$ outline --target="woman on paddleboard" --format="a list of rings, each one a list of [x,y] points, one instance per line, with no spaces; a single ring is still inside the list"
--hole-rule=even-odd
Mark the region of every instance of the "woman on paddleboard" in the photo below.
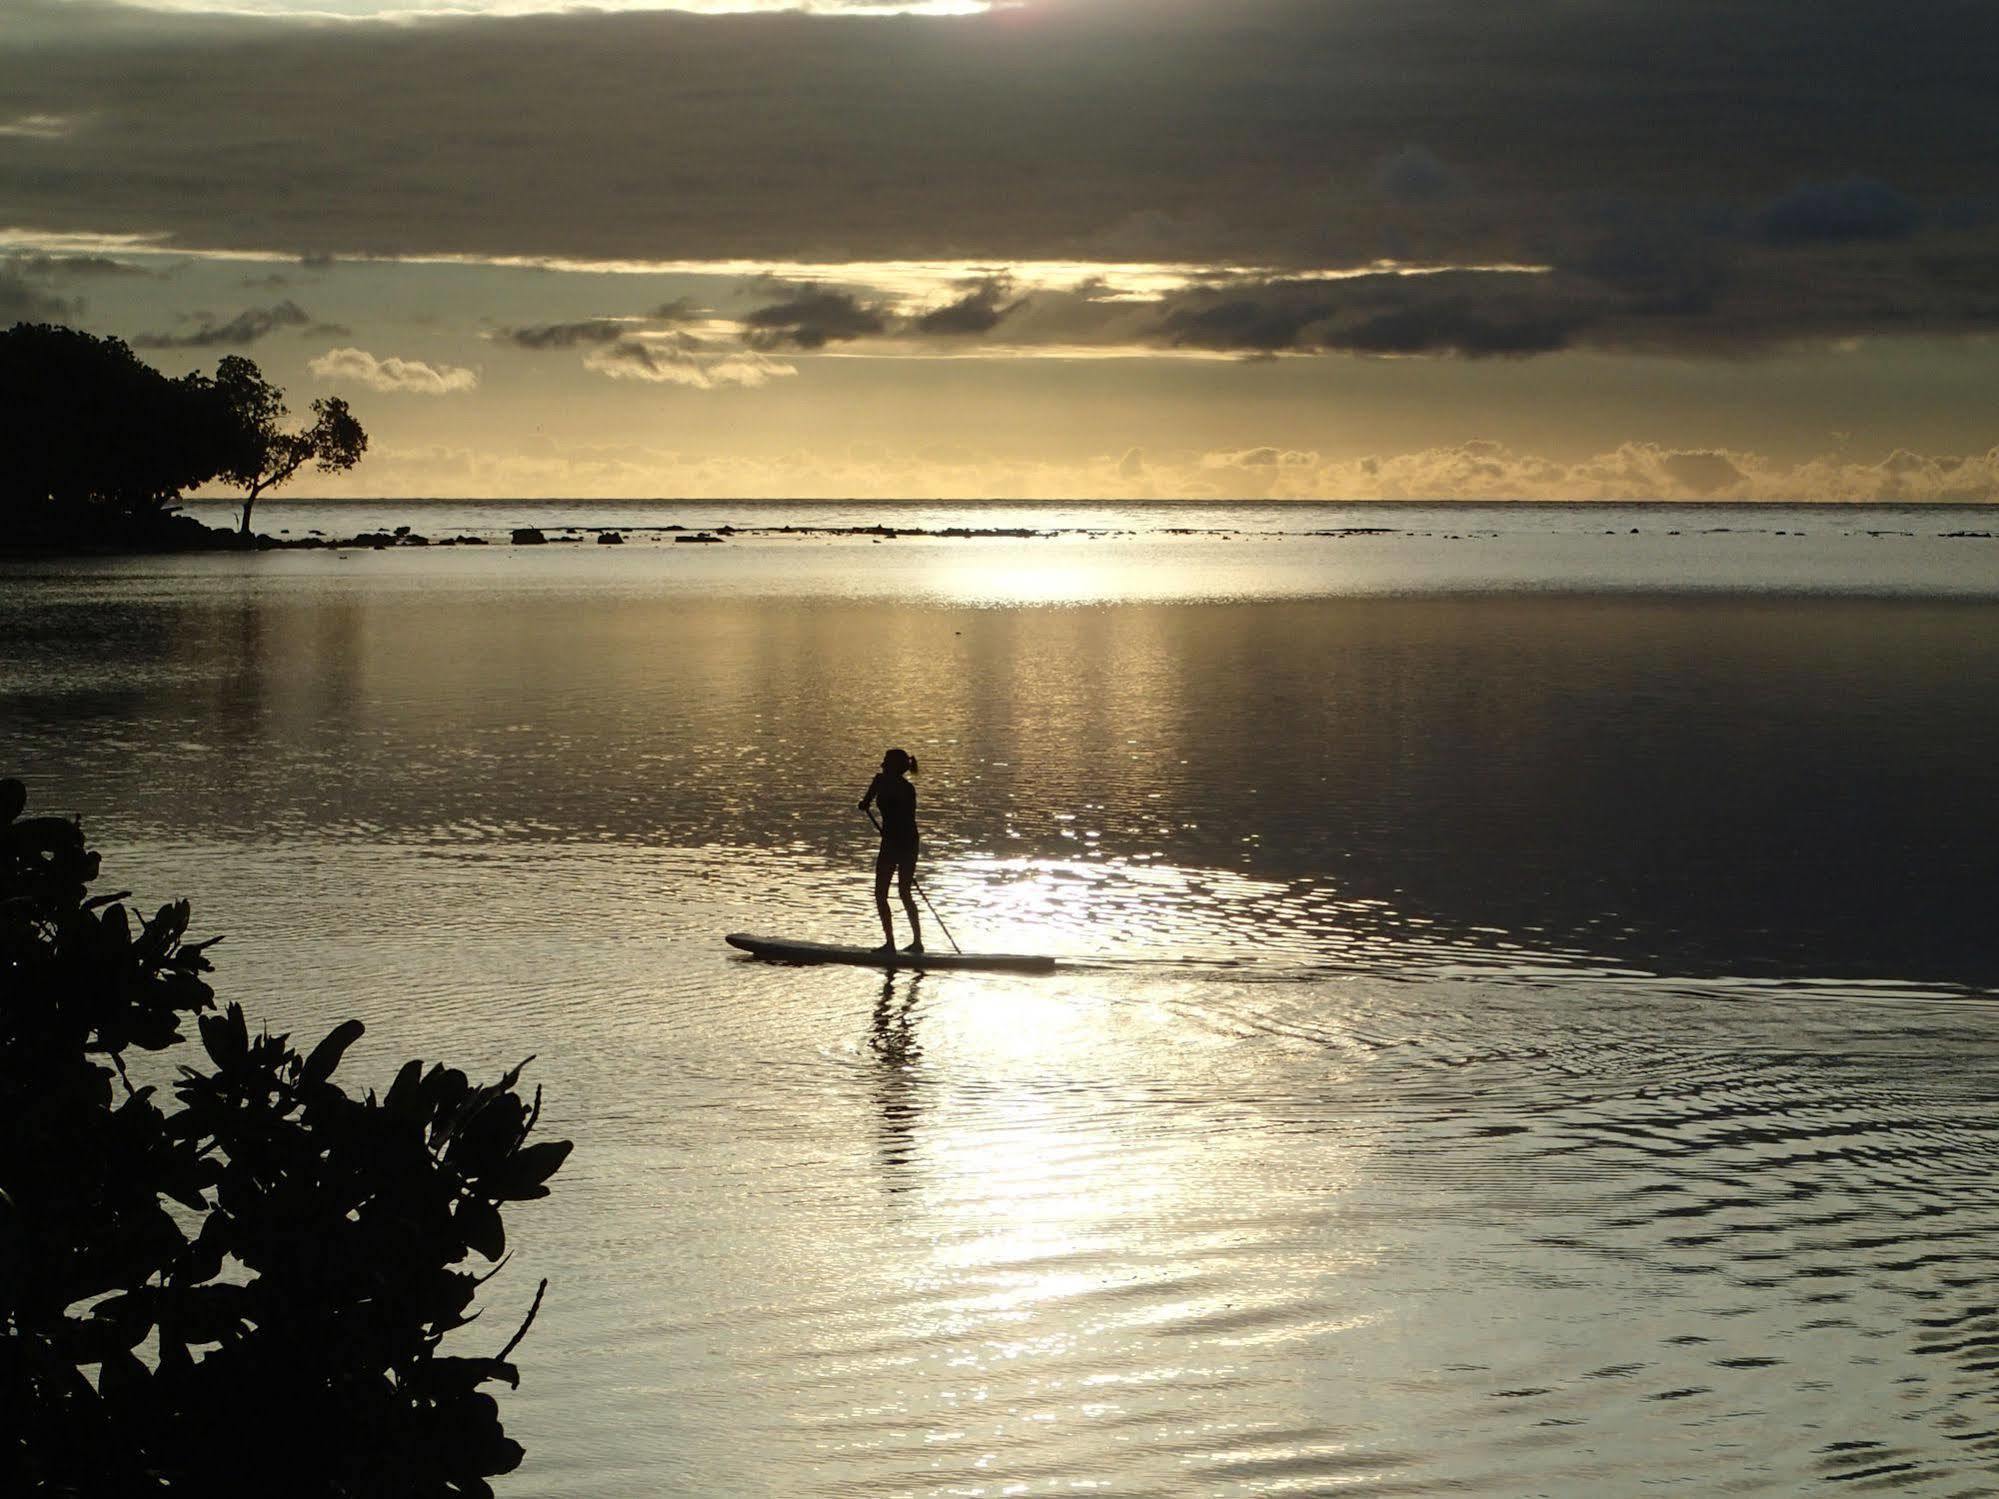
[[[875,900],[885,937],[880,953],[893,954],[895,947],[888,891],[891,872],[897,876],[900,897],[910,923],[912,940],[902,951],[920,955],[924,950],[919,918],[912,890],[918,846],[916,815],[916,789],[906,777],[917,772],[917,759],[898,747],[885,752],[880,772],[874,777],[858,806],[866,814],[874,804],[880,806],[882,839],[875,869]]]

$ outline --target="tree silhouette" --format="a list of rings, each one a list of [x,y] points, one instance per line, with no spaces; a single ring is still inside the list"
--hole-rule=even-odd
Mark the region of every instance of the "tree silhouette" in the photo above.
[[[234,450],[210,380],[196,373],[174,381],[143,362],[122,341],[51,325],[20,324],[0,332],[0,514],[10,537],[29,543],[51,540],[119,540],[143,532],[177,501],[181,493],[216,475]]]
[[[214,1009],[205,941],[189,941],[186,901],[134,920],[119,895],[86,897],[100,865],[74,821],[24,815],[25,789],[0,780],[0,1173],[0,1494],[110,1495],[273,1493],[328,1499],[491,1495],[487,1480],[521,1461],[482,1385],[519,1379],[508,1358],[536,1313],[491,1357],[445,1355],[444,1336],[474,1320],[473,1297],[490,1276],[457,1268],[472,1252],[497,1263],[506,1252],[501,1204],[537,1197],[571,1150],[568,1141],[525,1143],[541,1111],[516,1093],[520,1067],[483,1087],[444,1065],[404,1064],[385,1095],[348,1096],[331,1077],[363,1026],[349,1019],[302,1056],[281,1036],[251,1033],[239,1006],[198,1017],[207,1066],[183,1066],[169,1107],[129,1076],[125,1054],[181,1046],[181,1017]]]
[[[367,436],[342,397],[320,398],[312,402],[313,424],[301,431],[285,432],[280,425],[288,414],[282,391],[265,380],[257,365],[246,357],[232,355],[220,360],[212,386],[237,424],[229,459],[219,477],[246,490],[238,535],[249,538],[253,506],[262,493],[289,480],[309,462],[325,473],[343,471],[356,465],[367,446]]]

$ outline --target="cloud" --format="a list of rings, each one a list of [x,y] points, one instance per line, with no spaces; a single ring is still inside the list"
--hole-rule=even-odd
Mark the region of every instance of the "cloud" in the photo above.
[[[559,323],[499,328],[494,336],[525,350],[542,351],[576,348],[615,342],[629,334],[635,325],[634,319],[606,317]]]
[[[9,268],[24,274],[52,277],[136,277],[149,278],[156,274],[141,267],[100,255],[35,253],[11,257],[7,264]]]
[[[981,335],[991,331],[1019,307],[1020,302],[1007,303],[1006,299],[1013,293],[1013,282],[1009,276],[997,275],[983,280],[958,300],[920,315],[912,323],[914,330],[925,335]]]
[[[1314,477],[1319,493],[1348,492],[1352,498],[1496,500],[1500,499],[1738,501],[1777,503],[1999,502],[1999,448],[1974,457],[1937,457],[1899,451],[1876,463],[1824,457],[1787,465],[1750,451],[1677,448],[1635,441],[1572,463],[1518,452],[1494,441],[1472,443],[1327,467]]]
[[[18,116],[0,123],[0,137],[13,137],[49,141],[62,139],[72,132],[75,122],[71,117],[54,113],[35,113]]]
[[[498,328],[490,336],[534,352],[582,349],[584,367],[607,378],[706,389],[759,386],[796,373],[795,367],[770,358],[756,349],[714,342],[680,325],[699,320],[704,310],[692,298],[679,298],[659,305],[643,317],[600,317],[567,322]]]
[[[1577,460],[1559,460],[1483,439],[1413,451],[1334,460],[1272,447],[1278,461],[1239,462],[1240,454],[1149,450],[1139,459],[1111,452],[1068,462],[1003,456],[966,447],[904,449],[859,442],[835,453],[788,452],[780,456],[708,455],[631,445],[553,444],[519,453],[494,444],[370,449],[372,473],[311,480],[314,492],[363,495],[397,492],[474,497],[545,496],[775,498],[815,495],[863,498],[1071,499],[1080,494],[1115,499],[1265,498],[1273,501],[1738,500],[1799,504],[1826,502],[1999,502],[1999,448],[1963,456],[1899,450],[1872,462],[1825,457],[1784,464],[1750,451],[1669,447],[1635,440]]]
[[[1207,453],[1200,460],[1202,467],[1216,469],[1239,468],[1257,469],[1281,467],[1292,468],[1310,468],[1319,462],[1319,454],[1310,451],[1286,450],[1268,446],[1262,446],[1250,449]]]
[[[754,388],[797,373],[794,367],[754,351],[715,349],[689,336],[646,337],[634,334],[593,350],[584,357],[585,367],[610,378],[676,385],[705,390],[728,387]]]
[[[755,349],[773,349],[788,346],[807,351],[821,349],[830,342],[851,340],[887,332],[887,322],[881,309],[861,303],[852,293],[799,286],[785,300],[756,309],[742,318],[746,341]]]
[[[353,380],[381,392],[432,395],[442,395],[474,389],[479,382],[475,370],[445,364],[437,365],[391,356],[383,360],[357,347],[334,348],[308,362],[308,368],[320,379],[330,381]]]
[[[1404,203],[1420,203],[1431,202],[1455,195],[1462,188],[1458,178],[1434,153],[1423,147],[1411,144],[1385,157],[1377,165],[1373,174],[1373,185],[1382,196]]]
[[[1748,477],[1732,456],[1722,451],[1701,450],[1667,452],[1658,458],[1659,471],[1676,490],[1713,498],[1743,483]]]
[[[375,253],[630,260],[1153,260],[1268,269],[1280,277],[1370,264],[1385,246],[1434,265],[1558,264],[1573,275],[1553,308],[1404,298],[1366,314],[1341,297],[1339,326],[1359,349],[1511,354],[1594,342],[1705,353],[1906,330],[1957,334],[1999,326],[1999,198],[1999,102],[1982,61],[1999,53],[1999,7],[1907,0],[1884,27],[1880,0],[1819,0],[1805,48],[1791,7],[1688,0],[1368,0],[1145,4],[1053,0],[976,17],[638,14],[446,15],[342,22],[6,0],[0,87],[11,120],[83,120],[62,139],[0,134],[0,196],[11,222],[42,229],[166,235],[168,245],[357,256]],[[1682,225],[1672,263],[1627,270],[1635,246],[1609,247],[1586,266],[1593,215],[1613,201],[1636,204],[1644,222]],[[1229,334],[1222,314],[1189,322],[1190,347],[1327,347],[1278,307]],[[765,345],[802,348],[875,335],[861,292],[845,323],[796,315],[760,329]],[[671,156],[635,176],[630,141],[671,141]],[[954,313],[969,324],[1000,310],[974,301]],[[1006,312],[1009,339],[1042,308]],[[1801,279],[1791,262],[1808,246],[1815,274]]]
[[[1458,501],[1738,501],[1774,503],[1999,502],[1999,447],[1975,456],[1938,456],[1899,450],[1875,463],[1825,457],[1785,464],[1751,451],[1714,448],[1682,448],[1633,440],[1578,460],[1558,460],[1484,438],[1408,452],[1323,461],[1313,454],[1264,449],[1204,454],[1174,470],[1155,458],[1146,471],[1152,492],[1164,497],[1211,496],[1311,500]]]
[[[246,309],[227,321],[216,322],[210,314],[196,314],[196,328],[186,333],[150,333],[137,336],[131,340],[135,347],[159,349],[192,349],[246,346],[281,328],[311,326],[314,319],[293,301],[287,299],[269,307]]]
[[[1455,354],[1473,357],[1533,355],[1567,347],[1607,310],[1590,290],[1545,276],[1495,272],[1456,272],[1421,276],[1386,274],[1331,279],[1247,280],[1215,286],[1192,287],[1165,300],[1158,332],[1169,346],[1268,354],[1287,351],[1335,351],[1380,355]]]
[[[9,326],[17,322],[63,322],[77,315],[82,308],[80,302],[51,295],[30,284],[11,269],[0,266],[0,326]]]
[[[1764,241],[1776,245],[1836,244],[1903,239],[1914,232],[1921,218],[1915,203],[1885,184],[1865,178],[1850,178],[1840,182],[1803,184],[1767,205],[1757,216],[1757,228]]]
[[[1718,234],[1701,234],[1694,227],[1671,218],[1617,210],[1603,224],[1588,226],[1579,233],[1580,243],[1565,252],[1562,266],[1618,296],[1623,311],[1634,316],[1696,318],[1712,312],[1725,292],[1730,278],[1731,249]]]

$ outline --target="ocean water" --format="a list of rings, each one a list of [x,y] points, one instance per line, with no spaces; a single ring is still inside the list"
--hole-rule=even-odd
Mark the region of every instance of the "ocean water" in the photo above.
[[[342,1080],[379,1086],[410,1055],[493,1074],[533,1053],[549,1133],[578,1141],[551,1197],[509,1216],[513,1264],[489,1286],[465,1351],[496,1351],[550,1277],[505,1419],[529,1458],[503,1492],[522,1495],[1553,1494],[1999,1493],[1999,943],[1999,540],[1993,511],[1632,507],[1256,507],[422,506],[260,506],[259,527],[503,535],[513,525],[738,527],[726,544],[463,548],[0,564],[0,738],[36,809],[83,815],[112,889],[193,901],[223,996],[296,1037],[366,1020]],[[924,886],[959,943],[1060,955],[1049,977],[785,968],[741,959],[719,941],[731,929],[872,942],[872,835],[853,805],[887,744],[919,754]],[[1031,529],[1035,538],[866,537],[776,528]]]

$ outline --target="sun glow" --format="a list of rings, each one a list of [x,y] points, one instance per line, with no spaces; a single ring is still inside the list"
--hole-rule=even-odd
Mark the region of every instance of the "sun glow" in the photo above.
[[[328,263],[474,267],[583,274],[709,278],[731,286],[766,278],[813,286],[865,288],[900,309],[920,308],[989,278],[1006,277],[1019,293],[1086,290],[1091,300],[1109,303],[1146,303],[1197,284],[1277,277],[1302,281],[1336,281],[1385,276],[1422,277],[1461,272],[1542,277],[1553,268],[1539,263],[1457,263],[1378,260],[1356,265],[1281,266],[1187,261],[950,259],[946,260],[787,261],[766,259],[642,259],[431,252],[427,253],[340,255]],[[271,249],[176,245],[164,234],[52,231],[16,225],[0,227],[0,252],[91,253],[266,264],[298,263],[298,253]]]

